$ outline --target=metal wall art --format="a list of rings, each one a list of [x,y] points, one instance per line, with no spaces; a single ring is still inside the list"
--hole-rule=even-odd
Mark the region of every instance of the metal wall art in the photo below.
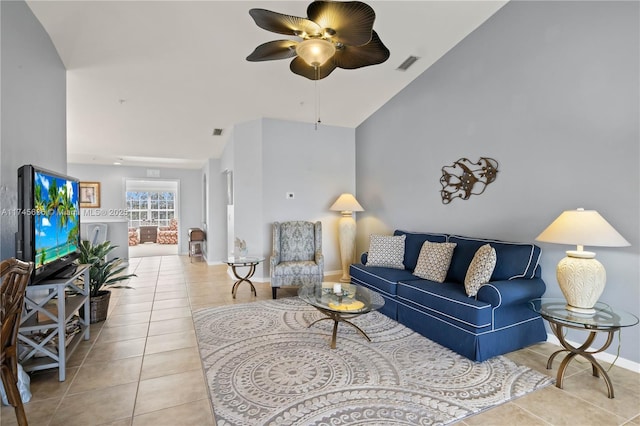
[[[477,195],[482,194],[488,185],[496,179],[498,171],[498,162],[491,158],[481,156],[476,164],[466,158],[462,158],[456,161],[450,166],[443,166],[440,181],[442,186],[441,195],[443,204],[447,204],[457,197],[467,201],[472,194]]]

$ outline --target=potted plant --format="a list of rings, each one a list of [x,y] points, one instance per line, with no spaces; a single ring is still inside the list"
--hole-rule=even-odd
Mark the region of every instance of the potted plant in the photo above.
[[[107,255],[118,246],[112,245],[110,241],[94,245],[90,241],[82,240],[80,246],[80,256],[77,263],[91,265],[89,272],[89,290],[91,309],[91,314],[90,323],[94,323],[104,321],[107,315],[110,296],[111,292],[103,287],[112,286],[119,288],[130,288],[132,287],[122,285],[114,286],[114,284],[124,281],[137,275],[133,274],[122,274],[126,270],[126,266],[122,266],[123,259],[117,257],[106,261]]]

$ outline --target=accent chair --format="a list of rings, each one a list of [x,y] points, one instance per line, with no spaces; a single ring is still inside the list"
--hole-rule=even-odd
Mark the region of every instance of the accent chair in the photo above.
[[[284,286],[298,286],[322,282],[324,273],[324,258],[322,252],[322,229],[321,222],[295,221],[273,222],[273,243],[272,254],[270,258],[270,274],[273,300],[277,298],[277,288]]]
[[[163,227],[158,227],[157,242],[159,244],[178,244],[178,221],[175,217],[170,220],[169,226]]]
[[[137,228],[131,227],[129,228],[128,229],[128,245],[130,246],[134,246],[139,244],[139,237]]]
[[[25,262],[12,258],[0,262],[0,294],[1,298],[0,311],[0,377],[5,390],[9,404],[14,407],[18,425],[22,426],[28,424],[18,385],[18,334],[23,307],[26,287],[29,281],[33,267],[33,262]]]

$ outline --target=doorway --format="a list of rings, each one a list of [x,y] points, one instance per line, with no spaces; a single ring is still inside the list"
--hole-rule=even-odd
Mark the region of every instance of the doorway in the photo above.
[[[179,180],[141,179],[125,179],[125,203],[127,210],[129,241],[129,258],[179,254],[180,235],[179,210]]]

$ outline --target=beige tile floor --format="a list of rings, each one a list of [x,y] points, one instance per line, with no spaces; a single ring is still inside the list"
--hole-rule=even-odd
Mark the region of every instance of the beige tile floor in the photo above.
[[[226,266],[209,266],[202,262],[190,263],[186,256],[159,256],[131,259],[130,269],[138,275],[132,283],[136,290],[113,289],[108,320],[91,326],[91,340],[81,343],[69,361],[66,382],[58,382],[56,370],[33,373],[31,381],[32,400],[25,406],[30,425],[120,425],[213,425],[214,421],[198,353],[191,312],[199,308],[255,301],[246,286],[239,289],[237,299],[232,299],[230,291],[233,282],[226,273]],[[614,383],[616,398],[611,400],[606,397],[606,388],[602,380],[591,376],[589,365],[573,361],[563,390],[551,386],[459,422],[463,425],[640,425],[640,375],[614,366],[609,373]],[[558,347],[544,343],[508,355],[512,360],[553,376],[557,370],[546,371],[546,359]],[[16,425],[12,407],[1,407],[0,425]],[[268,283],[256,283],[257,299],[270,299],[271,291]],[[295,289],[280,289],[279,296],[294,296]]]

